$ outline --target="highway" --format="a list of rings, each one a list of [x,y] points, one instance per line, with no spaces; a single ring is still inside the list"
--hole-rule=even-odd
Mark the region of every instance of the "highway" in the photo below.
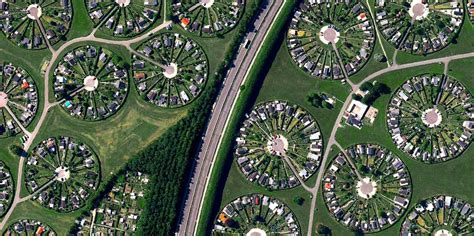
[[[251,45],[248,49],[241,47],[238,52],[233,63],[234,67],[229,70],[222,89],[218,96],[204,135],[199,154],[197,155],[195,164],[193,167],[194,174],[190,180],[186,195],[186,199],[181,212],[177,235],[183,236],[196,235],[197,222],[199,221],[200,213],[212,168],[218,149],[220,142],[228,121],[231,116],[232,109],[237,99],[241,85],[244,81],[253,62],[265,40],[266,36],[280,10],[285,0],[270,0],[262,10],[254,23],[254,31],[248,33],[244,40],[251,40]]]

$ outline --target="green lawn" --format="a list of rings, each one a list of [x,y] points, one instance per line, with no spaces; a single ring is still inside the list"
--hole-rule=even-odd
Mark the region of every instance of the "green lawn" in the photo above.
[[[391,95],[384,95],[376,101],[374,105],[380,111],[373,126],[366,126],[361,130],[351,127],[346,126],[338,130],[336,138],[343,148],[358,143],[376,143],[385,146],[402,158],[411,174],[413,191],[410,208],[419,201],[438,194],[445,194],[457,196],[474,203],[474,189],[468,186],[474,185],[474,180],[471,176],[474,170],[472,157],[474,154],[474,148],[471,147],[459,157],[446,163],[436,164],[424,164],[418,161],[412,159],[399,150],[393,143],[386,126],[386,109]],[[383,75],[375,79],[388,85],[393,93],[407,79],[411,76],[427,73],[443,73],[444,66],[436,64],[400,71],[398,71]],[[317,208],[316,223],[322,223],[330,227],[333,231],[334,235],[346,234],[350,233],[345,226],[337,222],[330,216],[322,199],[322,195],[319,193]],[[452,75],[462,82],[470,91],[474,91],[474,85],[471,80],[465,76],[469,69],[468,64],[474,63],[473,59],[450,62],[450,68],[453,71]],[[391,235],[398,234],[402,220],[388,229],[374,235]],[[330,158],[335,157],[332,154]]]
[[[175,124],[186,115],[188,110],[194,103],[180,108],[172,109],[159,108],[146,102],[139,96],[134,84],[130,79],[128,95],[123,105],[118,112],[109,118],[102,121],[90,122],[77,119],[72,117],[62,108],[58,106],[51,109],[38,135],[34,141],[33,146],[48,137],[64,135],[74,137],[90,146],[98,155],[101,161],[102,184],[115,173],[131,158],[150,143],[157,139],[171,126]],[[47,50],[32,50],[20,49],[0,34],[0,59],[9,61],[26,69],[36,82],[40,98],[38,114],[27,130],[33,130],[42,111],[42,103],[44,88],[43,75],[39,72],[44,60],[49,60],[51,53]],[[31,218],[38,219],[51,226],[60,235],[65,235],[81,211],[60,214],[45,208],[33,201],[27,201],[18,205],[7,225],[20,218]],[[214,74],[219,64],[221,64],[230,45],[237,32],[232,30],[222,38],[199,38],[183,30],[176,24],[171,31],[184,34],[191,37],[199,43],[207,54],[210,66],[209,75]],[[87,35],[92,31],[93,25],[88,16],[84,0],[73,0],[74,14],[71,30],[67,36],[67,40]],[[16,182],[18,163],[18,158],[9,152],[9,146],[15,143],[19,144],[20,135],[10,138],[0,139],[0,157],[10,169],[15,183]],[[90,44],[107,48],[120,56],[130,64],[131,56],[127,50],[120,46],[88,42],[84,42],[69,46],[58,58],[62,60],[63,56],[72,49],[82,45]],[[22,182],[22,197],[27,196],[28,192]],[[51,102],[55,101],[54,93],[51,88],[49,98]],[[58,48],[65,42],[60,42],[53,47]],[[161,23],[163,19],[158,19],[154,27]],[[53,75],[49,79],[52,88]]]
[[[474,202],[474,189],[468,186],[474,185],[474,179],[472,175],[474,168],[472,157],[474,153],[474,147],[470,148],[457,159],[442,164],[428,165],[411,159],[397,149],[393,143],[386,126],[386,109],[391,95],[382,95],[373,106],[380,110],[374,125],[367,125],[361,130],[351,127],[344,126],[338,130],[336,137],[339,143],[345,148],[353,144],[366,142],[376,143],[388,148],[402,158],[410,172],[412,179],[413,192],[410,207],[423,199],[439,194],[450,194]],[[309,111],[319,123],[326,144],[338,113],[341,108],[342,102],[338,102],[333,110],[314,108],[306,100],[307,94],[311,92],[322,92],[332,95],[341,100],[345,100],[349,92],[349,87],[342,85],[337,81],[325,81],[310,77],[294,65],[286,47],[283,42],[262,84],[257,84],[258,93],[251,95],[251,101],[247,106],[247,112],[256,103],[272,100],[285,100],[300,105]],[[218,197],[221,207],[238,196],[254,192],[267,194],[280,198],[286,202],[295,213],[300,223],[303,235],[306,235],[308,220],[309,200],[309,193],[300,187],[288,190],[270,192],[247,180],[233,161],[228,173],[221,177],[226,181],[221,198]],[[451,45],[440,52],[426,56],[406,56],[399,52],[397,60],[399,64],[445,56],[473,51],[471,42],[469,38],[474,32],[471,23],[465,22],[457,43]],[[426,73],[443,73],[444,65],[434,64],[431,65],[397,71],[379,76],[375,79],[388,85],[393,92],[409,77]],[[321,194],[317,194],[318,199],[314,224],[322,223],[330,227],[334,235],[348,235],[352,234],[346,227],[334,220],[327,210]],[[472,74],[474,59],[453,61],[449,65],[449,74],[460,80],[470,91],[474,91],[474,84],[468,75]],[[363,69],[350,78],[353,82],[359,82],[368,75],[386,67],[386,63],[375,62],[372,58]],[[376,235],[398,235],[404,216],[396,224]],[[395,50],[386,40],[382,38],[382,42],[391,62]],[[293,201],[293,196],[301,196],[306,199],[303,206],[296,205]],[[373,53],[381,53],[381,48],[377,40]],[[306,183],[310,186],[314,185],[316,179],[314,175]],[[340,151],[333,147],[329,157],[332,158]]]
[[[472,37],[474,34],[474,29],[473,25],[470,21],[468,14],[466,14],[461,30],[458,36],[456,41],[452,43],[443,49],[437,52],[431,54],[425,55],[413,55],[406,52],[399,51],[397,55],[397,60],[396,58],[398,64],[402,64],[424,60],[459,54],[466,53],[474,51],[474,42],[472,41]]]

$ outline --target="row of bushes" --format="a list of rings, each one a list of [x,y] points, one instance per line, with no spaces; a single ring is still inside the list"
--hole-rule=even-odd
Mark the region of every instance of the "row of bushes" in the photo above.
[[[184,193],[190,177],[187,173],[191,172],[195,155],[205,126],[209,118],[212,106],[228,70],[246,34],[252,28],[253,18],[261,8],[261,4],[266,0],[255,0],[249,5],[237,29],[237,35],[233,37],[229,50],[224,60],[218,67],[207,87],[189,110],[188,115],[171,128],[162,136],[147,147],[128,162],[124,168],[133,171],[139,171],[151,175],[149,193],[145,196],[146,202],[145,207],[139,222],[138,235],[173,235],[176,229],[178,216],[182,205]],[[123,170],[113,176],[101,189],[89,204],[84,209],[84,216],[88,215],[91,210],[105,197],[120,175],[124,174]],[[78,231],[77,225],[70,229],[71,235]]]
[[[146,197],[146,205],[139,222],[139,235],[173,235],[176,229],[178,216],[181,209],[190,176],[186,173],[192,173],[192,168],[199,145],[203,131],[210,116],[213,104],[228,70],[246,34],[249,30],[253,21],[253,16],[257,14],[264,0],[255,0],[248,8],[237,29],[237,34],[231,42],[229,51],[223,61],[218,67],[210,83],[190,110],[187,116],[170,129],[160,138],[149,146],[130,162],[129,168],[147,173],[152,177],[149,191]]]
[[[201,216],[198,225],[197,235],[209,235],[213,225],[213,220],[220,209],[220,205],[224,188],[230,168],[233,162],[232,149],[235,135],[228,135],[238,133],[239,125],[246,111],[252,107],[262,83],[271,66],[273,60],[276,56],[279,47],[285,39],[285,34],[286,26],[291,18],[293,10],[300,1],[287,1],[283,7],[282,13],[273,26],[267,37],[272,40],[271,43],[264,43],[249,74],[246,82],[241,88],[241,92],[234,108],[234,113],[230,119],[226,135],[222,141],[210,180],[207,192],[205,194],[206,200],[202,207]]]

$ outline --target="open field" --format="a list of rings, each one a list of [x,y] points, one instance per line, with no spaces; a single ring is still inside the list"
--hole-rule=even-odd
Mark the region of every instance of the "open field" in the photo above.
[[[367,125],[361,130],[345,125],[337,131],[336,139],[344,148],[357,143],[374,143],[384,146],[397,155],[404,161],[411,175],[413,191],[407,213],[417,202],[435,195],[446,194],[460,197],[468,201],[473,202],[474,191],[467,186],[474,184],[474,180],[471,176],[474,169],[473,162],[474,148],[470,147],[457,159],[441,164],[428,165],[412,159],[394,146],[386,125],[386,111],[388,103],[392,94],[382,95],[373,105],[378,109],[379,113],[373,125]],[[326,142],[342,103],[338,101],[335,108],[331,110],[312,107],[305,99],[309,92],[322,92],[344,101],[349,93],[349,87],[342,85],[337,81],[320,80],[312,78],[293,64],[284,42],[276,54],[272,65],[261,84],[257,83],[258,94],[251,95],[246,111],[250,111],[252,106],[265,101],[284,100],[302,106],[310,112],[319,124]],[[255,183],[248,182],[240,171],[233,158],[233,162],[227,174],[223,176],[226,182],[220,201],[220,207],[224,206],[234,198],[244,194],[253,193],[263,193],[283,199],[295,213],[303,229],[302,235],[306,235],[305,226],[307,226],[309,193],[300,187],[288,190],[274,191],[269,192]],[[456,43],[452,44],[438,52],[425,56],[406,55],[398,51],[397,62],[399,64],[441,57],[474,51],[469,40],[473,33],[472,23],[465,21]],[[444,65],[433,64],[393,72],[382,75],[372,80],[384,83],[390,87],[392,93],[410,77],[428,72],[442,74],[444,70]],[[353,234],[349,229],[336,221],[329,213],[320,192],[317,197],[317,202],[314,224],[321,223],[331,228],[333,235],[344,235]],[[474,85],[468,75],[472,74],[473,59],[450,61],[448,75],[453,76],[466,86],[470,91],[474,91]],[[386,63],[377,62],[372,58],[365,67],[349,78],[357,84],[370,74],[386,67]],[[393,226],[373,235],[397,235],[406,213]],[[396,50],[383,37],[382,42],[388,55],[388,59],[390,63]],[[293,202],[293,196],[301,196],[306,199],[301,207]],[[329,156],[329,162],[339,152],[339,148],[333,147]],[[314,185],[316,179],[314,175],[305,183],[310,187]],[[378,39],[374,49],[374,54],[382,52]]]

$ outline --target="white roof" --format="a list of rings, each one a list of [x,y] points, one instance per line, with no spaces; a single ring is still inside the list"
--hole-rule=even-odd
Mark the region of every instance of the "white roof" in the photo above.
[[[347,111],[355,116],[360,119],[362,119],[368,109],[368,106],[359,101],[353,99],[347,109]]]

